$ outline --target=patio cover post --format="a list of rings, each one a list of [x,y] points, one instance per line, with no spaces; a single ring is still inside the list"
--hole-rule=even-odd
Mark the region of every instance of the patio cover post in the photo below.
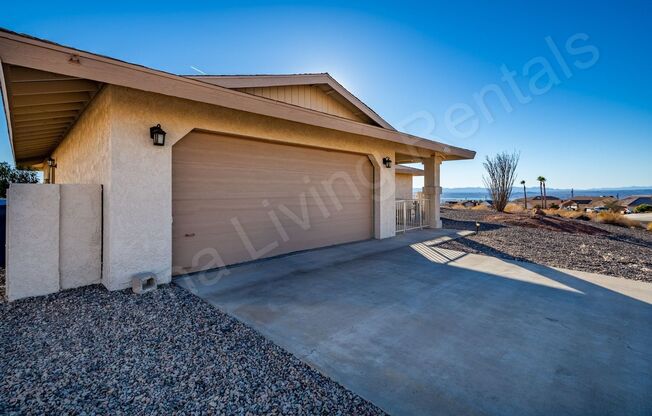
[[[428,220],[429,228],[442,228],[442,223],[440,217],[440,198],[441,194],[440,177],[440,166],[443,159],[440,155],[437,154],[431,157],[423,159],[424,171],[424,185],[423,190],[424,198],[429,201]]]

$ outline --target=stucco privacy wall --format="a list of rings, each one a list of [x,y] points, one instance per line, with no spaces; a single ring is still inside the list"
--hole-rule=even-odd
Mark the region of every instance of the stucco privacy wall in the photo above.
[[[413,199],[413,179],[411,174],[406,174],[396,173],[395,180],[396,192],[395,199]]]
[[[6,270],[7,296],[10,300],[53,293],[61,290],[100,282],[101,185],[11,184],[8,193],[7,226],[7,266]]]
[[[101,228],[102,198],[102,190],[100,185],[92,184],[64,184],[60,186],[59,226],[59,277],[61,289],[66,289],[99,283],[101,278],[101,266],[102,232]]]
[[[394,169],[385,168],[380,162],[385,155],[395,160],[395,151],[418,153],[416,149],[359,135],[346,133],[196,102],[121,87],[109,86],[112,102],[110,147],[111,151],[110,182],[109,190],[105,187],[105,198],[108,202],[109,212],[105,212],[105,231],[109,225],[111,236],[105,247],[105,265],[104,283],[110,290],[129,287],[131,275],[138,272],[151,271],[157,274],[160,282],[169,282],[171,274],[171,176],[171,149],[174,144],[194,129],[246,136],[274,141],[368,154],[374,166],[375,196],[375,238],[395,236],[394,199]],[[167,133],[166,145],[162,147],[154,146],[149,136],[149,127],[160,123]]]
[[[59,288],[59,189],[58,185],[12,184],[7,192],[6,257],[6,279],[7,299],[12,300],[32,296],[39,296],[57,292]]]

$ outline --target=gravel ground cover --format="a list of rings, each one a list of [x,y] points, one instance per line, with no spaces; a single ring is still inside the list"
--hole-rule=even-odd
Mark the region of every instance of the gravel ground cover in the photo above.
[[[481,233],[442,244],[441,247],[460,251],[490,255],[512,260],[534,262],[550,266],[598,273],[642,281],[652,282],[652,233],[642,229],[633,229],[578,220],[564,220],[556,230],[546,222],[545,228],[535,228],[531,222],[521,226],[510,220],[510,214],[497,214],[492,211],[442,209],[443,228],[474,230],[476,221],[481,223]],[[564,232],[570,228],[575,232]]]
[[[2,354],[0,361],[0,414],[207,414],[384,414],[381,410],[320,374],[243,324],[224,314],[175,285],[166,285],[154,292],[139,296],[126,291],[110,292],[99,286],[90,286],[39,298],[0,303],[0,347]]]

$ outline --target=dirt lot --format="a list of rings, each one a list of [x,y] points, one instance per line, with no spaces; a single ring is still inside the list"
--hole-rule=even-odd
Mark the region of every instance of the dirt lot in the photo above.
[[[481,253],[514,260],[534,262],[551,266],[599,273],[636,280],[652,282],[652,233],[641,229],[630,229],[613,225],[553,217],[533,217],[528,214],[499,214],[493,211],[457,210],[442,208],[442,219],[444,228],[475,230],[476,221],[481,223],[479,235],[474,235],[444,244],[442,247],[473,253]]]

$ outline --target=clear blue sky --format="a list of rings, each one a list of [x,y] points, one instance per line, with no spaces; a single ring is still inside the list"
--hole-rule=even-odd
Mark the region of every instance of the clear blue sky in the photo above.
[[[533,186],[538,175],[547,176],[549,187],[614,187],[652,184],[652,1],[633,1],[616,3],[549,1],[534,3],[489,1],[410,3],[405,1],[396,6],[382,3],[330,2],[326,5],[302,2],[259,3],[243,1],[235,3],[174,2],[170,3],[103,2],[101,6],[88,1],[78,4],[55,2],[11,2],[3,5],[0,26],[89,51],[175,73],[193,73],[191,65],[207,73],[230,74],[328,72],[392,124],[410,132],[478,151],[477,160],[444,163],[442,185],[448,187],[481,186],[484,156],[501,151],[521,151],[519,176]],[[499,86],[509,103],[506,107],[495,93],[487,94],[484,101],[494,121],[490,122],[473,96],[492,84]],[[518,73],[513,79],[531,100],[522,104],[501,73],[502,65]],[[0,135],[0,158],[11,159],[4,119]],[[461,116],[460,103],[476,115],[450,129],[451,121]],[[547,37],[558,47],[570,78],[556,59]],[[570,38],[572,48],[594,48],[569,50],[565,45]],[[533,77],[535,90],[529,90]]]

